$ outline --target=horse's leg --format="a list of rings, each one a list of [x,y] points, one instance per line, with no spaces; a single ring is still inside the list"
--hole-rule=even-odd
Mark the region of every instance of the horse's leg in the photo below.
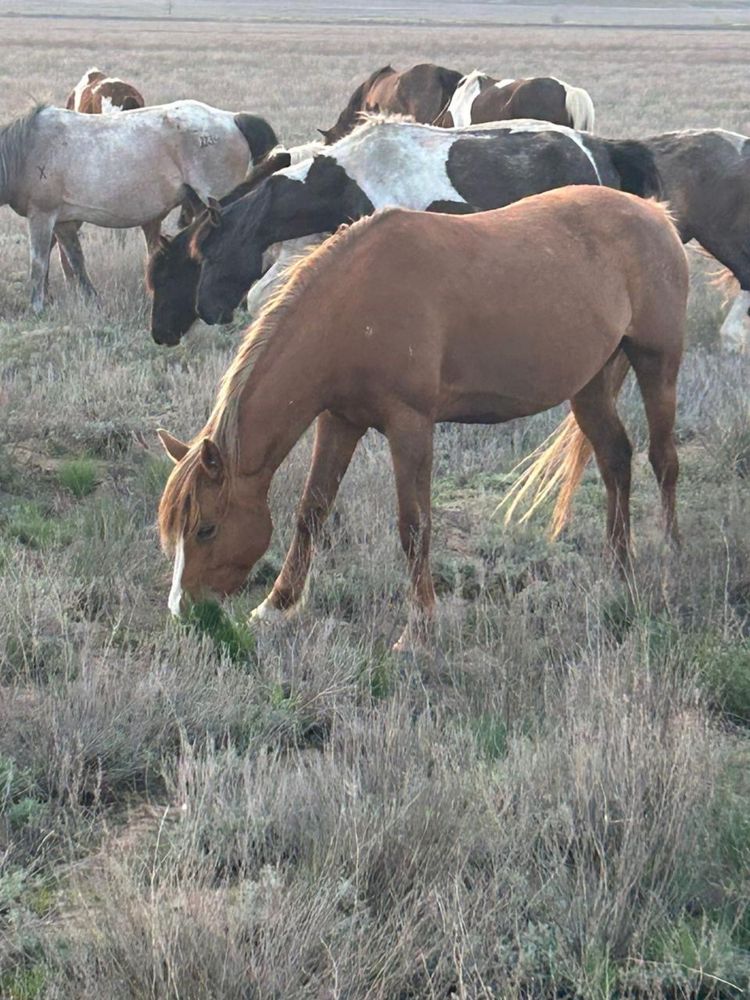
[[[625,572],[629,566],[630,554],[630,491],[632,448],[626,432],[617,412],[611,377],[611,363],[609,363],[571,400],[572,409],[580,428],[591,443],[607,493],[607,535],[609,544],[620,569]]]
[[[305,487],[298,511],[295,532],[282,568],[270,594],[252,614],[254,618],[273,619],[292,609],[302,597],[316,539],[329,513],[341,482],[365,428],[356,426],[326,410],[318,416],[312,460]]]
[[[61,260],[66,277],[69,283],[75,278],[82,293],[88,298],[95,297],[96,291],[88,275],[85,264],[84,256],[79,237],[80,223],[74,222],[58,223],[54,230],[60,245]]]
[[[45,294],[55,219],[54,215],[44,214],[32,214],[28,219],[30,255],[31,304],[33,311],[37,314],[41,312],[44,306]]]
[[[413,411],[409,411],[396,422],[385,429],[392,455],[399,509],[399,533],[410,571],[412,599],[416,616],[414,637],[409,623],[394,648],[397,652],[410,648],[412,638],[423,639],[434,611],[435,595],[429,562],[431,527],[431,483],[434,425],[431,420]]]
[[[635,372],[643,400],[649,428],[649,459],[661,492],[665,532],[668,538],[678,547],[680,540],[676,509],[676,487],[679,471],[679,461],[673,433],[676,414],[676,384],[682,352],[658,353],[639,348],[626,341],[625,350]]]
[[[160,217],[143,224],[141,227],[146,241],[147,251],[149,255],[154,251],[158,243],[161,230],[161,224],[164,217]]]

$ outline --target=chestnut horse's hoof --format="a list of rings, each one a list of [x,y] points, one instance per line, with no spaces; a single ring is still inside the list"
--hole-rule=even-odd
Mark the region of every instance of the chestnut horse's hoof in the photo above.
[[[270,598],[266,598],[263,602],[250,613],[250,621],[255,624],[259,623],[265,625],[274,625],[282,623],[288,619],[288,614],[277,608],[270,602]]]

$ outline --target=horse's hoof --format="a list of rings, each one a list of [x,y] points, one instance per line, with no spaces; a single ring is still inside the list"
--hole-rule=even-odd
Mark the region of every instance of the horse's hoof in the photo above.
[[[392,647],[392,652],[397,655],[402,656],[415,656],[429,652],[430,646],[426,635],[415,634],[415,631],[407,626],[400,637]]]
[[[255,624],[270,625],[275,625],[280,624],[288,619],[289,614],[271,605],[270,598],[266,598],[263,602],[250,613],[250,621]]]

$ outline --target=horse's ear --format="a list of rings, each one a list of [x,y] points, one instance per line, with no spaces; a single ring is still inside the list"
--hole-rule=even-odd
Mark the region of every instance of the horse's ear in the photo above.
[[[209,223],[214,227],[220,227],[222,219],[221,212],[221,206],[219,201],[213,197],[209,197],[207,205],[208,217]]]
[[[211,479],[218,482],[223,478],[224,470],[224,462],[220,451],[218,447],[210,438],[207,437],[202,440],[200,459],[203,470]]]
[[[189,450],[189,445],[181,441],[162,428],[158,428],[157,434],[167,454],[175,464],[182,460]]]
[[[271,153],[249,170],[240,187],[243,193],[247,193],[272,174],[291,165],[291,155],[288,151],[284,150]],[[239,188],[234,190],[239,194]]]
[[[329,145],[332,135],[332,129],[316,129],[323,138],[325,143]]]
[[[291,165],[291,155],[289,151],[283,150],[272,154],[264,159],[261,165],[265,165],[267,169],[268,174],[287,168]]]

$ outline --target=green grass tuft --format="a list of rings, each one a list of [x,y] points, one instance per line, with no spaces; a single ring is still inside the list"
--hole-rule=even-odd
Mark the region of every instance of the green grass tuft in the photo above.
[[[61,485],[72,493],[76,498],[80,499],[92,493],[96,488],[98,481],[98,471],[96,463],[85,456],[65,461],[61,466],[58,474]]]
[[[235,623],[226,612],[216,602],[200,602],[192,605],[183,619],[187,627],[212,639],[218,652],[229,657],[233,662],[243,662],[254,661],[256,652],[256,640],[248,625]]]
[[[73,538],[70,529],[59,520],[52,516],[44,506],[34,501],[24,501],[9,508],[4,516],[0,515],[0,530],[6,537],[32,549],[44,549],[59,544],[66,544]]]

